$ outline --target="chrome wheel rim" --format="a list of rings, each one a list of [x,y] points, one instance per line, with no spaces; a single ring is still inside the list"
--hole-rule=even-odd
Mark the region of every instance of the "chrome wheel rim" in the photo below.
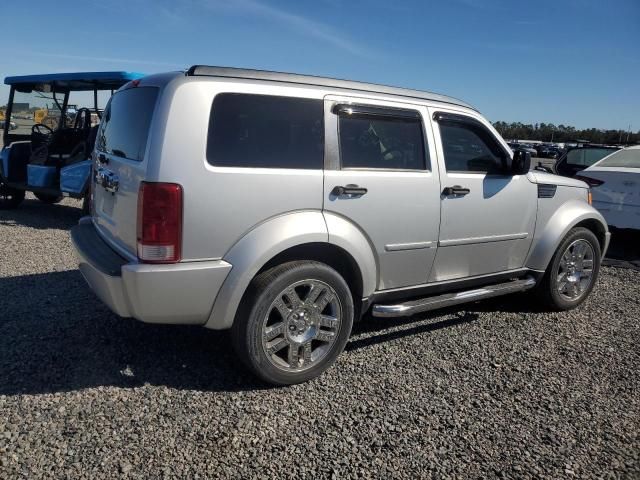
[[[557,277],[557,288],[558,292],[563,298],[574,301],[583,296],[590,286],[593,279],[594,257],[595,256],[593,247],[589,242],[583,239],[579,239],[571,243],[567,248],[563,254],[558,268]]]
[[[262,323],[262,346],[268,360],[277,368],[289,372],[299,372],[304,371],[316,365],[325,358],[336,342],[342,322],[342,306],[334,289],[326,283],[318,280],[302,280],[289,286],[279,293],[272,302]]]

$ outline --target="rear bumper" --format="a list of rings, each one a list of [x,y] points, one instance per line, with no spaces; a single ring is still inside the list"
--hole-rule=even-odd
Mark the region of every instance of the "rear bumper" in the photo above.
[[[223,260],[215,261],[193,262],[165,265],[158,265],[131,263],[112,250],[99,235],[88,217],[71,229],[72,242],[78,258],[80,271],[89,285],[99,298],[115,313],[123,317],[132,317],[148,323],[183,324],[204,324],[208,319],[218,292],[232,266]]]

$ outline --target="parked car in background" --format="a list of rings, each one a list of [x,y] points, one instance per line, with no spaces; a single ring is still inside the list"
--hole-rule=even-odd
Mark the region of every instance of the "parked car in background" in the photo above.
[[[554,145],[545,144],[541,144],[536,147],[537,153],[537,157],[544,158],[549,158],[554,159],[558,158],[561,154],[562,150],[558,147]]]
[[[99,127],[93,161],[91,214],[70,231],[82,274],[100,299],[119,315],[153,323],[197,324],[214,329],[229,329],[237,354],[254,373],[272,384],[299,383],[319,375],[333,363],[347,343],[353,323],[369,311],[375,317],[393,318],[535,288],[541,305],[566,311],[583,302],[593,288],[610,237],[604,218],[588,202],[588,186],[584,182],[530,170],[529,153],[510,150],[491,124],[476,109],[457,99],[427,92],[311,76],[195,65],[187,71],[152,75],[127,84],[112,96]]]
[[[619,147],[598,145],[584,145],[569,148],[558,160],[553,167],[554,173],[571,178],[581,171],[594,164],[603,158],[619,149]]]
[[[513,151],[521,151],[529,153],[532,157],[537,157],[537,152],[535,148],[528,144],[519,143],[515,142],[511,142],[508,144]]]
[[[640,229],[640,146],[633,146],[614,152],[581,172],[578,178],[582,179],[591,186],[593,205],[604,217],[609,225],[618,228]]]

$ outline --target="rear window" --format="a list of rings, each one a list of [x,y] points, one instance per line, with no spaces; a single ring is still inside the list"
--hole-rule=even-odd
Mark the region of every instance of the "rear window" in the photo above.
[[[207,157],[209,163],[216,166],[270,168],[323,169],[324,152],[323,104],[322,100],[250,94],[223,93],[215,96],[210,117]]]
[[[120,157],[138,161],[142,160],[145,152],[150,125],[159,89],[155,87],[137,87],[118,92],[111,99],[101,121],[101,127],[96,142],[96,148],[100,151]]]
[[[612,153],[613,149],[593,148],[580,148],[571,150],[567,154],[567,158],[566,162],[571,165],[583,166],[587,167],[592,165],[606,156]]]
[[[603,161],[596,166],[600,167],[611,167],[634,168],[640,168],[640,149],[630,149],[626,150],[621,150],[602,160]]]

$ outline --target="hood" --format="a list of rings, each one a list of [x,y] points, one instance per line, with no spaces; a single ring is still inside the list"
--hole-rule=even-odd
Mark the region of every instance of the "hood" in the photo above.
[[[589,188],[588,184],[580,180],[535,170],[532,170],[526,175],[532,183],[541,184],[547,184],[580,188]]]

